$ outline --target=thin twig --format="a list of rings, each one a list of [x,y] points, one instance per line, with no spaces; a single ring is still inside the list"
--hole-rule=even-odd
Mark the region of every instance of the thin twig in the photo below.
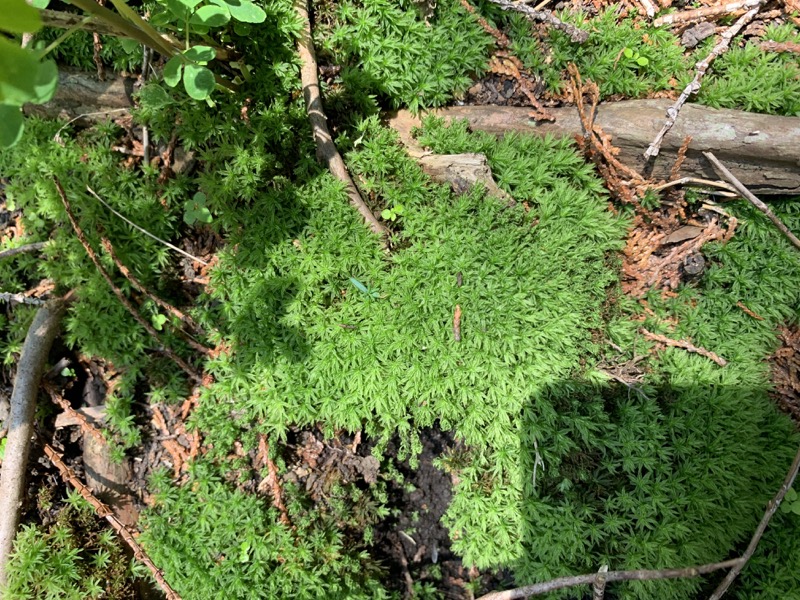
[[[42,386],[50,396],[52,401],[64,410],[65,413],[77,421],[82,431],[87,432],[93,436],[96,440],[102,444],[106,443],[103,433],[92,423],[88,420],[86,416],[72,408],[71,404],[51,385],[46,383]]]
[[[0,259],[8,258],[17,254],[37,251],[43,249],[49,242],[36,242],[30,244],[8,249],[0,252]]]
[[[740,195],[747,200],[768,217],[773,223],[790,241],[794,246],[800,249],[800,241],[776,215],[771,210],[768,206],[745,187],[711,152],[703,152],[703,155],[709,160],[720,175],[729,181]]]
[[[0,590],[6,585],[6,567],[18,526],[28,470],[28,459],[32,434],[37,395],[48,354],[57,333],[66,305],[65,299],[54,299],[40,308],[28,330],[17,366],[17,371],[10,403],[10,412],[6,422],[8,429],[4,459],[0,476]]]
[[[188,253],[174,245],[154,235],[128,219],[113,208],[107,203],[91,188],[87,186],[86,190],[115,215],[136,229],[155,240],[190,259],[198,262],[203,265],[208,265],[208,263]]]
[[[768,502],[766,510],[745,552],[740,559],[741,563],[733,567],[729,572],[725,578],[714,591],[709,600],[719,600],[727,590],[733,581],[738,575],[748,561],[752,556],[772,517],[777,510],[786,494],[793,484],[797,476],[800,469],[800,447],[782,485],[774,497]]]
[[[121,273],[131,284],[135,289],[197,332],[201,330],[190,316],[184,313],[166,301],[148,291],[121,261],[116,254],[110,241],[106,237],[101,237],[101,243],[110,256]],[[212,350],[202,345],[179,329],[175,327],[175,331],[180,334],[189,345],[196,350],[206,355],[210,355]]]
[[[135,558],[148,568],[165,594],[168,600],[181,600],[180,596],[175,592],[164,578],[162,571],[157,567],[124,524],[116,517],[111,509],[94,496],[88,488],[64,462],[62,458],[50,445],[45,443],[44,452],[59,471],[63,479],[74,487],[78,492],[95,510],[98,516],[105,518],[115,531],[132,550]]]
[[[41,298],[30,297],[20,293],[0,292],[0,301],[15,302],[20,304],[37,305],[45,304],[46,300]]]
[[[500,592],[492,592],[483,596],[477,600],[517,600],[526,598],[533,595],[539,595],[560,589],[582,585],[593,585],[601,575],[606,582],[636,580],[650,580],[697,577],[721,569],[725,569],[734,567],[742,562],[743,558],[737,558],[718,563],[707,564],[695,567],[672,569],[650,570],[612,571],[602,574],[598,573],[561,577],[549,581]]]
[[[651,188],[652,191],[661,191],[668,188],[677,186],[690,185],[715,187],[735,195],[735,188],[724,182],[692,177],[684,177],[682,178],[673,180]]]
[[[545,23],[556,29],[560,30],[567,34],[573,42],[582,43],[588,39],[589,33],[569,23],[565,23],[559,19],[549,10],[537,10],[525,4],[514,2],[510,0],[489,0],[493,3],[499,6],[503,10],[519,12],[530,20]]]
[[[295,0],[295,9],[302,25],[297,44],[301,62],[301,82],[306,108],[312,128],[313,135],[317,148],[317,156],[320,161],[324,162],[332,175],[344,183],[351,205],[356,208],[372,231],[385,239],[388,235],[388,231],[378,220],[363,200],[347,170],[346,166],[334,143],[327,126],[327,121],[322,104],[317,66],[307,5],[307,0]]]
[[[202,382],[202,378],[198,372],[170,349],[162,343],[158,334],[151,324],[146,321],[122,292],[114,283],[107,271],[103,267],[72,212],[70,204],[65,192],[58,178],[54,176],[53,178],[60,197],[76,235],[86,251],[93,263],[119,300],[133,317],[139,325],[143,327],[147,333],[157,341],[165,354],[169,357],[186,373],[197,382]]]
[[[668,14],[658,18],[652,23],[656,27],[667,25],[681,23],[688,23],[711,17],[733,13],[742,9],[749,9],[754,7],[759,4],[759,0],[738,0],[718,5],[706,6],[696,9]]]
[[[462,311],[460,305],[456,305],[454,313],[453,325],[454,339],[457,343],[461,341],[461,321]]]
[[[640,328],[641,333],[648,339],[662,343],[668,346],[682,348],[689,352],[696,353],[709,359],[723,367],[727,365],[727,361],[718,355],[701,347],[698,347],[685,340],[675,340],[662,335],[653,333],[644,328]]]
[[[682,107],[691,96],[699,91],[702,79],[713,61],[727,50],[733,37],[757,15],[765,0],[755,0],[754,6],[743,15],[729,28],[722,35],[720,40],[706,57],[695,65],[695,75],[693,79],[685,88],[674,104],[667,109],[666,114],[667,118],[661,130],[644,153],[644,158],[649,159],[658,155],[664,138],[674,124]]]

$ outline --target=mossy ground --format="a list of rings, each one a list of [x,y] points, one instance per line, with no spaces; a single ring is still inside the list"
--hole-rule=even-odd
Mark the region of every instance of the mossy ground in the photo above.
[[[179,486],[162,473],[153,478],[156,503],[143,520],[143,543],[183,598],[381,598],[398,594],[380,581],[384,567],[374,559],[372,527],[387,516],[386,483],[401,483],[396,461],[415,459],[424,428],[440,428],[459,442],[440,462],[455,481],[453,500],[444,518],[455,554],[482,570],[509,569],[520,583],[598,569],[674,567],[722,560],[741,550],[787,468],[799,439],[771,401],[767,357],[777,346],[776,328],[798,318],[800,257],[763,216],[738,201],[725,208],[741,222],[731,242],[703,249],[710,267],[699,283],[685,284],[674,299],[650,295],[651,316],[618,289],[619,254],[631,222],[627,210],[612,207],[603,185],[569,141],[510,136],[502,140],[467,132],[465,125],[428,121],[419,139],[437,153],[483,152],[499,184],[519,202],[511,208],[475,189],[460,195],[426,178],[375,115],[380,106],[426,106],[446,103],[484,68],[491,40],[456,2],[443,2],[428,26],[415,5],[379,1],[318,6],[321,58],[345,66],[328,91],[346,159],[364,193],[382,207],[404,205],[387,253],[346,202],[342,186],[318,167],[298,91],[291,47],[296,24],[287,1],[271,5],[266,34],[235,39],[244,51],[263,57],[242,97],[221,99],[211,112],[179,97],[154,106],[144,98],[139,114],[161,141],[176,135],[201,160],[198,172],[163,182],[153,168],[123,168],[112,147],[121,132],[110,126],[81,131],[32,120],[21,145],[0,157],[6,203],[20,209],[28,242],[53,238],[43,260],[28,255],[0,264],[3,291],[23,291],[45,277],[79,297],[67,317],[65,341],[77,351],[111,360],[122,375],[109,402],[110,432],[120,451],[135,452],[141,436],[135,404],[143,398],[176,403],[189,394],[189,385],[112,296],[68,227],[50,176],[60,176],[96,249],[102,230],[145,286],[188,307],[223,353],[203,365],[216,382],[204,390],[190,424],[203,434],[205,451]],[[550,36],[549,60],[523,20],[482,7],[512,37],[517,54],[557,90],[566,61],[576,61],[586,77],[597,79],[604,95],[640,95],[674,88],[689,63],[672,35],[605,13],[585,23],[598,33],[581,49],[556,32]],[[289,470],[288,445],[299,429],[321,427],[330,437],[364,433],[383,465],[379,482],[337,483],[328,503],[314,504],[305,489],[290,483],[284,489],[291,528],[281,523],[268,498],[248,492],[244,482],[266,476],[248,460],[264,435],[280,470]],[[710,104],[788,114],[798,112],[791,60],[747,44],[722,58],[699,99]],[[179,239],[196,233],[182,222],[183,203],[197,191],[205,193],[214,219],[209,227],[225,239],[203,295],[188,299],[177,290],[177,262],[162,246],[129,230],[83,192],[86,185],[161,238]],[[800,518],[779,513],[733,592],[741,598],[800,598]],[[614,598],[695,598],[709,580],[614,584]],[[675,347],[654,353],[638,331],[641,326],[712,349],[730,362],[725,368]],[[597,365],[647,354],[644,383],[632,389],[610,381]],[[9,364],[33,312],[18,307],[5,315],[2,349]],[[785,199],[777,209],[791,230],[800,231],[800,200]],[[614,61],[626,46],[651,58],[645,69]],[[164,341],[188,358],[191,350],[166,327]],[[461,307],[461,341],[453,339],[454,307]],[[797,32],[785,26],[767,34],[780,42]],[[142,304],[145,318],[157,318],[156,307]],[[759,321],[736,307],[739,302],[764,318]],[[774,78],[767,95],[755,91]],[[242,119],[243,98],[254,99]],[[135,296],[120,275],[119,286]]]

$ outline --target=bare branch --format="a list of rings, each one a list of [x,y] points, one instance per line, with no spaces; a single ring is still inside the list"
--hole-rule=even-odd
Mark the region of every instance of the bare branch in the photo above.
[[[772,517],[777,510],[786,494],[793,484],[797,476],[800,469],[800,447],[782,485],[772,500],[769,501],[767,508],[743,556],[739,559],[741,563],[733,567],[711,596],[709,600],[719,600],[724,594],[735,579],[752,556]]]
[[[19,521],[19,512],[24,494],[30,443],[32,435],[37,393],[48,355],[59,326],[66,304],[63,299],[56,299],[48,302],[39,309],[26,335],[17,369],[11,400],[11,410],[7,421],[8,435],[0,480],[0,590],[6,585],[6,567]]]
[[[570,37],[573,42],[582,43],[588,39],[589,33],[569,23],[565,23],[559,19],[549,10],[537,10],[521,2],[514,2],[510,0],[489,0],[504,10],[519,12],[532,21],[542,22],[547,24],[566,33]]]
[[[733,37],[756,16],[765,0],[755,0],[754,6],[743,15],[729,28],[723,33],[720,40],[706,57],[695,65],[695,75],[692,81],[688,84],[674,104],[667,109],[666,114],[667,118],[661,130],[647,149],[644,154],[645,159],[649,159],[658,155],[664,138],[674,124],[682,107],[692,95],[698,92],[701,86],[701,81],[713,61],[727,50]]]
[[[297,42],[301,63],[301,81],[305,103],[317,149],[317,158],[325,164],[333,176],[344,182],[351,205],[356,208],[374,233],[385,238],[388,233],[387,229],[381,224],[363,200],[347,170],[345,164],[334,143],[327,126],[327,120],[322,105],[316,60],[306,0],[295,0],[295,10],[302,24],[302,28]]]
[[[48,444],[44,444],[45,454],[58,469],[64,480],[72,485],[80,494],[95,510],[98,515],[106,519],[116,532],[132,550],[135,558],[147,567],[151,572],[161,588],[165,593],[168,600],[181,600],[180,596],[175,592],[164,578],[161,571],[138,543],[131,532],[119,520],[110,508],[94,496],[75,474],[63,461],[61,456]]]
[[[757,0],[735,0],[735,1],[713,6],[705,6],[697,9],[673,13],[660,17],[653,22],[654,26],[658,27],[663,25],[667,25],[681,23],[688,23],[717,16],[733,13],[742,9],[747,9],[755,7],[760,2]]]
[[[38,242],[8,249],[0,252],[0,259],[6,258],[22,253],[38,251],[44,248],[47,244],[47,242]]]
[[[60,197],[64,206],[71,224],[77,236],[93,263],[119,300],[137,322],[141,326],[146,330],[148,334],[156,340],[165,354],[169,357],[186,373],[198,383],[202,383],[202,378],[198,372],[170,349],[161,343],[160,337],[156,331],[138,312],[130,301],[114,283],[110,276],[100,262],[95,252],[89,243],[82,229],[73,215],[69,201],[63,188],[58,178],[54,176],[53,178]]]
[[[768,217],[775,225],[790,241],[794,246],[800,249],[800,241],[776,215],[771,210],[768,206],[745,187],[711,152],[703,152],[703,154],[712,164],[719,174],[729,181],[740,195],[747,200]]]
[[[717,570],[731,568],[743,562],[743,558],[737,558],[718,563],[708,564],[694,567],[671,569],[649,570],[611,571],[604,573],[595,573],[557,578],[549,581],[500,592],[492,592],[483,596],[477,600],[517,600],[526,598],[533,595],[539,595],[560,589],[582,585],[594,585],[600,577],[607,582],[633,580],[650,580],[697,577]]]

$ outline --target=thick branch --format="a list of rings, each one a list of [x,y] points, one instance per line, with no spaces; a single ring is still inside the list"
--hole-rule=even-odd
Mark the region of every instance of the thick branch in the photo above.
[[[338,179],[345,183],[347,192],[351,205],[357,209],[373,232],[380,236],[385,236],[388,232],[366,205],[347,171],[345,164],[336,147],[327,126],[327,120],[323,110],[316,61],[306,0],[295,0],[295,9],[302,24],[302,28],[298,42],[298,50],[301,60],[301,81],[307,111],[312,127],[313,134],[317,147],[317,156],[320,161],[324,162],[332,174]]]
[[[6,568],[19,520],[19,512],[23,498],[36,401],[40,381],[50,349],[57,332],[65,307],[64,299],[56,299],[48,302],[39,309],[28,331],[21,353],[11,399],[11,411],[7,421],[8,435],[0,480],[0,589],[6,585]]]
[[[606,582],[633,580],[650,580],[680,578],[692,578],[721,569],[731,568],[744,563],[743,557],[722,562],[693,567],[673,569],[650,570],[611,571],[604,573],[600,572],[582,575],[562,577],[545,582],[499,592],[492,592],[481,597],[477,600],[514,600],[523,599],[533,595],[538,595],[564,588],[582,585],[594,585],[597,581],[602,579]]]

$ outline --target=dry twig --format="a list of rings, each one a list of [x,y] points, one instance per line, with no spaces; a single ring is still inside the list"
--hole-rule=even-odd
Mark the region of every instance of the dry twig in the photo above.
[[[718,563],[707,564],[695,567],[672,569],[648,570],[613,571],[603,573],[595,573],[557,578],[549,581],[500,592],[492,592],[483,596],[477,600],[517,600],[526,598],[533,595],[539,595],[560,589],[582,585],[594,585],[601,576],[606,582],[636,580],[650,580],[695,577],[721,569],[731,568],[743,562],[743,558],[737,558]]]
[[[767,508],[745,552],[740,559],[741,562],[732,568],[710,597],[709,600],[719,600],[724,594],[752,556],[772,517],[777,510],[787,492],[792,486],[800,469],[800,447],[787,474],[783,483],[774,497],[768,503]]]
[[[82,431],[91,435],[102,444],[106,443],[103,433],[80,412],[73,409],[69,402],[50,384],[46,383],[43,386],[45,390],[50,396],[52,401],[64,410],[65,413],[77,421]]]
[[[37,305],[42,305],[46,303],[45,299],[27,296],[22,293],[18,293],[0,292],[0,301],[15,302],[20,304]]]
[[[703,155],[709,160],[720,175],[729,181],[740,195],[747,200],[770,219],[775,225],[790,241],[794,246],[800,249],[800,241],[776,215],[771,210],[768,206],[745,187],[711,152],[703,152]]]
[[[779,53],[788,52],[800,54],[800,43],[786,41],[786,42],[763,41],[758,45],[762,50]]]
[[[146,330],[148,334],[158,342],[163,352],[170,358],[188,375],[197,382],[201,382],[202,378],[198,372],[172,350],[162,344],[159,336],[155,329],[137,311],[130,301],[114,283],[107,271],[103,267],[72,212],[70,204],[65,192],[58,178],[54,176],[53,178],[60,197],[76,235],[86,251],[93,263],[119,300],[132,316],[136,322]]]
[[[11,407],[7,422],[8,434],[0,479],[0,590],[6,584],[6,567],[19,521],[19,511],[23,500],[37,394],[49,351],[57,332],[66,304],[64,298],[50,301],[40,308],[28,330],[17,366],[17,371],[10,403]]]
[[[462,313],[460,305],[456,305],[454,313],[453,325],[454,339],[457,343],[461,341],[461,317]]]
[[[701,347],[698,347],[685,340],[675,340],[662,335],[653,333],[642,327],[640,331],[646,338],[672,347],[683,348],[689,352],[696,353],[709,359],[723,367],[727,365],[727,361],[718,355]]]
[[[0,252],[0,259],[8,258],[17,254],[37,251],[43,249],[47,244],[47,242],[38,242],[8,249]]]
[[[138,543],[131,532],[118,519],[110,508],[95,497],[92,493],[63,461],[62,457],[48,444],[44,444],[45,454],[58,469],[63,479],[74,487],[78,492],[95,510],[98,516],[105,518],[117,533],[133,551],[134,557],[148,568],[165,594],[168,600],[181,600],[180,596],[175,592],[164,578],[162,572],[154,563]]]
[[[674,124],[681,109],[688,99],[700,89],[702,79],[713,61],[727,50],[733,37],[756,16],[765,0],[754,0],[753,7],[743,15],[729,28],[723,33],[719,41],[708,55],[695,65],[695,75],[692,81],[688,84],[674,104],[667,109],[666,114],[667,118],[661,130],[644,153],[644,158],[649,159],[658,155],[664,138]]]
[[[510,0],[489,0],[504,10],[519,12],[532,21],[541,22],[545,23],[556,29],[563,31],[570,37],[573,42],[582,43],[588,39],[589,33],[568,23],[563,22],[559,19],[549,10],[537,10],[521,2],[514,2]]]
[[[735,0],[735,1],[713,6],[706,6],[696,9],[678,12],[662,16],[654,21],[653,25],[657,27],[664,25],[683,23],[689,23],[717,16],[726,15],[744,9],[750,9],[760,4],[759,0]]]
[[[267,466],[268,474],[266,478],[262,481],[263,485],[269,488],[273,501],[274,507],[279,511],[281,523],[287,526],[291,526],[291,522],[289,518],[287,509],[283,500],[283,494],[277,467],[269,455],[269,445],[264,434],[259,435],[258,450],[256,460],[258,464],[263,464]]]
[[[375,234],[384,237],[388,235],[388,231],[378,220],[363,200],[347,170],[346,166],[334,143],[327,126],[327,121],[322,104],[316,60],[307,5],[307,0],[295,0],[295,9],[302,25],[297,44],[301,62],[301,81],[305,103],[317,149],[317,158],[323,162],[334,176],[345,184],[350,203],[358,211]]]

